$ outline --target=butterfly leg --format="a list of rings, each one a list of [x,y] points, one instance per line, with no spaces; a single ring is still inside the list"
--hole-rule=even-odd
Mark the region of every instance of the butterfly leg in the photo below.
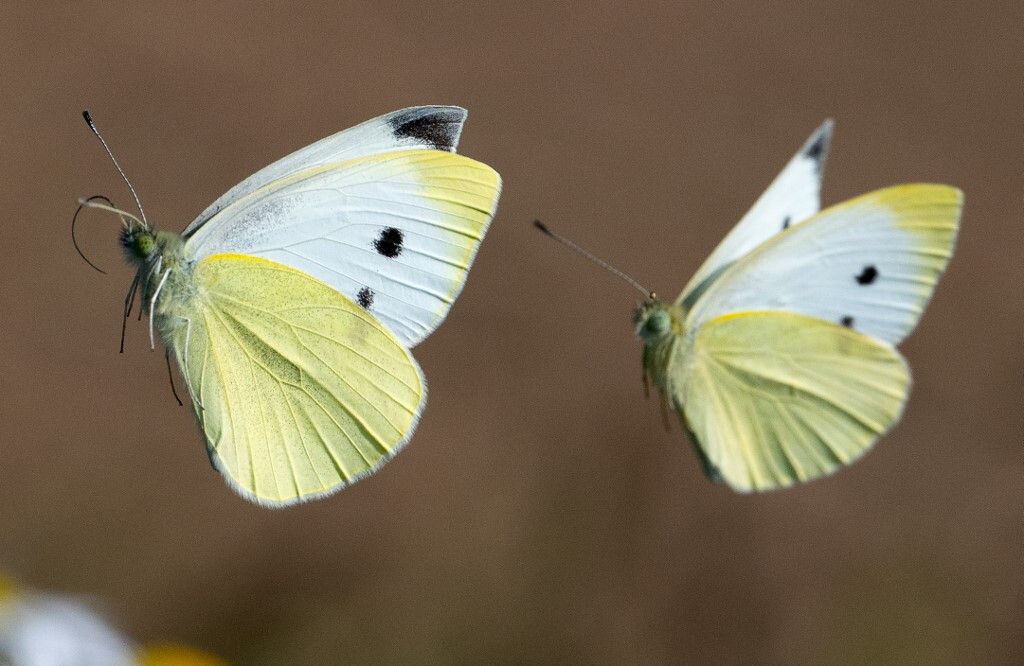
[[[642,374],[642,382],[644,391],[645,399],[649,399],[650,395],[650,391],[648,374],[646,368],[644,368]]]
[[[185,338],[180,359],[180,363],[181,375],[185,382],[188,391],[199,410],[204,410],[205,408],[202,403],[201,397],[193,388],[190,377],[186,369],[188,365],[189,350],[192,330],[192,319],[175,314],[175,318],[185,322],[186,326]],[[171,342],[168,349],[171,347],[177,349],[177,345]]]
[[[142,274],[141,270],[135,276],[125,297],[120,346],[120,353],[124,353],[124,347],[127,321],[131,314],[131,310],[134,304],[135,296],[142,281]]]
[[[155,350],[154,321],[154,313],[156,304],[158,297],[172,270],[170,268],[164,272],[150,301],[149,316],[149,334],[151,346],[151,350]]]
[[[145,309],[142,305],[144,305],[145,295],[149,287],[150,279],[162,269],[162,255],[159,255],[141,283],[140,288],[141,292],[140,301],[140,306],[138,314],[138,322],[142,319]]]
[[[156,259],[153,263],[142,282],[143,293],[145,293],[145,289],[148,288],[149,282],[153,276],[158,274],[162,268],[162,255],[158,255]]]
[[[660,400],[660,408],[663,425],[666,432],[671,432],[671,424],[668,406],[667,398],[664,392],[659,392]]]
[[[173,378],[173,374],[170,362],[170,348],[165,348],[165,361],[167,366],[169,382],[173,395],[179,406],[183,406],[183,403],[177,393]]]
[[[186,330],[183,357],[184,368],[188,368],[188,358],[190,343],[192,328],[192,318],[182,317],[186,324]],[[205,410],[202,400],[201,395],[194,390],[192,386],[187,372],[183,372],[188,390],[193,397],[200,410]]]

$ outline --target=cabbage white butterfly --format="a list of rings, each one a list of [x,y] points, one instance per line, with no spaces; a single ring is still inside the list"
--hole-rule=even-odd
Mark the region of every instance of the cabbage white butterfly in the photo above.
[[[899,420],[910,388],[909,368],[895,346],[913,330],[952,254],[964,199],[960,190],[945,185],[915,184],[884,188],[819,212],[820,183],[833,125],[827,120],[807,141],[761,197],[708,258],[673,303],[662,302],[627,275],[615,271],[645,294],[634,315],[635,332],[643,344],[643,372],[675,408],[688,430],[708,477],[743,492],[781,488],[829,474],[856,460]],[[537,223],[545,232],[601,264],[608,265]]]
[[[468,112],[455,106],[422,106],[389,113],[305,147],[245,179],[214,202],[180,234],[153,229],[140,208],[141,219],[93,200],[82,204],[115,212],[122,218],[121,245],[137,272],[126,300],[126,316],[136,293],[149,317],[151,345],[155,329],[181,367],[213,465],[243,497],[266,506],[282,506],[330,494],[377,470],[410,439],[426,401],[426,380],[409,350],[441,324],[462,287],[497,205],[502,181],[492,168],[454,153]]]

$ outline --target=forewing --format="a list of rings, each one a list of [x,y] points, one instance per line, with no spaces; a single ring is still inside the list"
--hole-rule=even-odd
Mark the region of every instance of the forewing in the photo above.
[[[788,229],[729,267],[697,301],[686,320],[691,329],[722,314],[753,310],[774,310],[798,312],[847,326],[895,345],[913,330],[953,252],[963,200],[961,191],[944,185],[914,184],[881,189],[827,209],[798,226]]]
[[[674,396],[706,457],[706,463],[719,478],[738,491],[778,489],[829,474],[857,459],[898,420],[909,390],[909,371],[903,359],[891,346],[835,324],[797,314],[763,311],[727,315],[705,323],[698,331],[685,364],[685,376]]]
[[[247,178],[216,200],[185,229],[184,235],[190,235],[230,204],[279,179],[315,166],[348,160],[367,155],[406,149],[433,149],[455,152],[467,114],[465,109],[452,106],[420,106],[403,109],[383,115],[309,145],[275,162]]]
[[[408,351],[367,312],[325,284],[293,268],[252,256],[217,254],[198,261],[193,278],[197,291],[189,314],[190,325],[176,328],[170,343],[188,383],[213,464],[244,497],[263,505],[282,506],[314,498],[339,490],[373,471],[394,455],[411,436],[425,401],[426,388],[422,373]]]
[[[736,261],[773,236],[809,218],[819,211],[821,181],[833,131],[833,121],[829,118],[809,138],[748,212],[723,240],[691,279],[677,301],[688,307],[728,265]]]
[[[375,155],[314,168],[277,181],[229,206],[210,224],[200,229],[187,242],[186,251],[197,258],[225,251],[257,255],[298,268],[326,282],[373,313],[407,346],[414,346],[440,324],[462,287],[479,245],[494,214],[500,191],[500,178],[492,168],[459,155],[435,150],[412,150]]]

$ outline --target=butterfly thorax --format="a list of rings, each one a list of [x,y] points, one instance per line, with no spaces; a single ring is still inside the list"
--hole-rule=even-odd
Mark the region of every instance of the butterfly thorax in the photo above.
[[[662,392],[671,394],[673,389],[670,385],[669,372],[678,344],[684,339],[685,327],[685,312],[679,305],[663,303],[655,299],[649,299],[638,306],[634,314],[635,332],[644,344],[643,357],[644,372]]]
[[[194,263],[186,257],[184,239],[180,234],[135,226],[124,230],[120,239],[128,260],[137,267],[137,277],[143,312],[148,314],[156,296],[154,311],[156,326],[165,339],[180,322],[180,310],[189,299],[193,290],[191,275]]]

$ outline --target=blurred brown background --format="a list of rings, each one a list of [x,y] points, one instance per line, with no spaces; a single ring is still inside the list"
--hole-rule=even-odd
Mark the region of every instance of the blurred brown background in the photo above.
[[[257,8],[245,3],[177,10],[140,2],[76,9],[7,4],[0,12],[3,219],[0,360],[0,567],[27,584],[90,597],[120,626],[142,640],[174,638],[253,664],[518,662],[629,663],[1010,663],[1024,650],[1024,451],[1022,447],[1024,228],[1024,5],[1016,2],[700,3],[353,3]],[[80,229],[85,251],[112,275],[92,272],[72,250],[67,227],[78,196],[104,192],[125,206],[131,200],[78,114],[89,107],[127,169],[156,225],[179,230],[222,191],[270,161],[323,136],[394,108],[423,103],[456,103],[471,109],[460,152],[494,165],[506,180],[503,200],[465,291],[445,325],[415,352],[430,381],[430,403],[412,445],[378,475],[334,497],[290,510],[270,511],[245,503],[210,469],[189,410],[176,407],[167,386],[162,354],[149,352],[144,325],[130,327],[126,354],[117,355],[120,303],[129,281],[109,219],[92,215]],[[787,492],[745,497],[705,481],[681,431],[663,432],[656,402],[643,399],[630,289],[538,235],[528,224],[537,215],[665,294],[674,294],[826,115],[838,122],[823,195],[826,205],[898,181],[938,181],[963,187],[968,200],[957,254],[916,334],[904,346],[916,384],[903,423],[861,462],[838,476]]]

